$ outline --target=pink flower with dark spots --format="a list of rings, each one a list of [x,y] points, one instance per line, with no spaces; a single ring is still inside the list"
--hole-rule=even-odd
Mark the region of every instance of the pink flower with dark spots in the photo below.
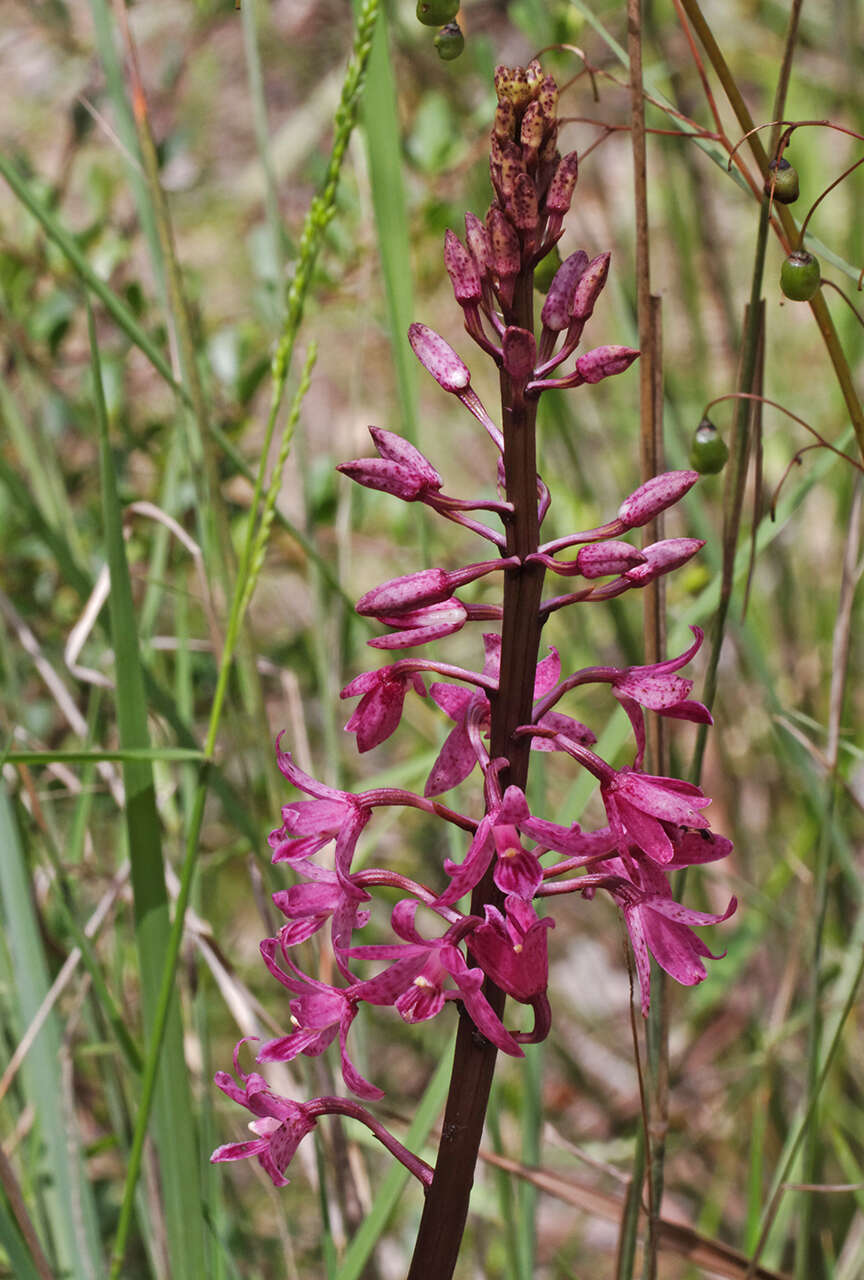
[[[650,665],[619,668],[609,666],[585,668],[564,680],[540,705],[539,710],[556,702],[564,693],[577,687],[594,683],[608,683],[630,719],[637,742],[637,752],[633,768],[641,769],[646,743],[643,708],[671,718],[706,724],[713,723],[710,713],[704,705],[689,698],[694,681],[675,674],[694,657],[702,642],[703,634],[700,628],[692,627],[694,643],[679,656]],[[549,727],[549,712],[539,719],[539,725]]]
[[[365,926],[369,918],[369,910],[361,908],[361,902],[370,900],[368,893],[353,886],[353,893],[346,892],[343,880],[334,872],[305,859],[292,867],[295,872],[307,878],[311,883],[295,885],[286,890],[277,891],[272,895],[274,903],[289,922],[279,934],[282,947],[295,946],[313,936],[328,920],[332,920],[332,939],[338,962],[339,951],[348,945],[352,932]]]
[[[370,816],[370,811],[354,795],[330,787],[313,779],[295,765],[290,753],[277,750],[277,764],[284,776],[296,787],[315,798],[286,805],[282,810],[283,826],[271,832],[268,838],[274,862],[302,860],[312,856],[332,840],[336,840],[336,868],[341,875],[347,876],[356,843]]]
[[[369,1099],[382,1098],[384,1093],[361,1075],[349,1057],[346,1044],[348,1032],[357,1014],[357,984],[339,990],[302,973],[290,959],[279,939],[264,939],[259,946],[268,971],[284,986],[297,997],[289,1003],[294,1032],[264,1043],[258,1054],[258,1062],[291,1061],[299,1055],[318,1056],[339,1036],[343,1080],[349,1089],[358,1096]],[[284,970],[277,959],[283,957],[288,968]]]
[[[276,1187],[287,1186],[289,1181],[284,1172],[290,1163],[302,1139],[315,1127],[316,1119],[303,1104],[291,1101],[275,1094],[261,1075],[254,1072],[246,1074],[239,1069],[237,1055],[242,1041],[235,1047],[234,1058],[235,1070],[242,1084],[238,1085],[228,1072],[218,1071],[214,1078],[215,1083],[228,1097],[251,1112],[256,1118],[248,1127],[257,1135],[254,1139],[220,1146],[210,1155],[211,1162],[223,1162],[255,1157]]]
[[[295,765],[289,753],[277,750],[277,763],[281,772],[296,787],[315,798],[308,801],[299,801],[282,808],[283,826],[271,832],[268,841],[273,852],[272,862],[304,860],[325,846],[331,840],[335,840],[335,869],[346,891],[362,897],[362,892],[355,889],[350,880],[350,868],[357,842],[371,815],[371,810],[354,795],[330,787],[311,778]]]
[[[543,879],[542,867],[536,854],[525,849],[520,840],[519,832],[515,826],[507,823],[496,823],[491,830],[495,847],[496,859],[493,881],[503,893],[517,897],[527,902],[532,900]]]
[[[715,955],[692,930],[692,926],[700,927],[721,923],[730,917],[737,908],[737,899],[732,897],[725,912],[714,914],[690,909],[673,900],[667,876],[658,868],[628,857],[613,859],[603,865],[626,881],[610,892],[621,907],[633,948],[640,988],[642,1011],[646,1016],[650,1007],[650,953],[661,967],[678,983],[689,986],[702,982],[708,976],[702,959],[720,959],[726,952]]]
[[[695,784],[674,778],[644,774],[631,769],[615,770],[592,751],[559,735],[561,748],[585,766],[598,780],[611,831],[620,851],[635,845],[656,863],[669,864],[675,855],[675,849],[668,829],[683,827],[698,829],[709,828],[709,822],[699,811],[711,802]]]
[[[610,680],[613,694],[624,708],[632,724],[637,744],[636,768],[641,767],[646,745],[643,707],[666,717],[712,725],[713,720],[709,711],[702,703],[689,698],[694,681],[674,674],[693,659],[701,644],[704,636],[700,628],[691,627],[695,637],[693,644],[679,656],[650,665],[627,668],[616,672]]]
[[[635,845],[654,861],[663,865],[671,862],[676,851],[664,824],[706,829],[709,824],[699,811],[711,802],[696,785],[681,780],[644,774],[629,770],[621,770],[611,778],[601,782],[601,793],[611,828],[618,840],[619,849]]]
[[[393,1005],[406,1022],[425,1021],[435,1016],[447,1001],[461,1000],[479,1030],[500,1049],[514,1056],[523,1056],[517,1042],[504,1027],[482,993],[483,970],[469,967],[457,944],[478,924],[475,918],[465,917],[449,928],[442,937],[430,940],[422,937],[414,925],[417,903],[404,899],[395,905],[391,919],[393,930],[404,941],[400,944],[369,945],[352,948],[349,953],[352,958],[395,961],[376,977],[358,984],[356,990],[359,998],[376,1005]]]
[[[450,883],[435,905],[449,905],[456,902],[480,881],[497,853],[496,827],[504,827],[502,838],[506,843],[514,829],[531,816],[524,794],[519,788],[512,786],[507,788],[499,802],[491,805],[479,824],[464,861],[460,864],[445,859],[445,870],[450,877]]]
[[[352,680],[341,692],[340,697],[345,698],[361,695],[361,700],[345,727],[346,731],[355,733],[357,737],[357,747],[360,752],[366,752],[387,739],[397,727],[401,718],[405,696],[410,687],[420,696],[426,696],[426,689],[422,677],[416,672],[406,672],[386,667],[377,671],[364,673]]]
[[[535,1013],[535,1030],[529,1034],[520,1034],[516,1038],[523,1042],[540,1042],[548,1033],[551,1019],[546,991],[548,980],[548,953],[547,932],[555,926],[551,916],[539,919],[531,906],[519,897],[512,895],[505,900],[504,914],[488,903],[484,908],[485,921],[476,928],[470,937],[471,952],[491,979],[517,1001],[532,1005]]]

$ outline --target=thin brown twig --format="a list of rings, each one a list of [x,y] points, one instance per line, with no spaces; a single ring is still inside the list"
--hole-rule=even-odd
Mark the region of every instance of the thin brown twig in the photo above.
[[[738,392],[724,393],[707,403],[704,411],[706,415],[714,405],[726,400],[737,399],[757,400],[779,410],[810,432],[818,442],[819,446],[826,448],[848,462],[858,470],[864,472],[864,465],[856,460],[850,457],[824,439],[816,429],[811,426],[808,422],[778,402],[766,397],[754,393]]]

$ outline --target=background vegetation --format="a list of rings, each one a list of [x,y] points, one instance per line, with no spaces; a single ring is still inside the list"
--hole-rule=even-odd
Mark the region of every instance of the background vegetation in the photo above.
[[[414,365],[404,333],[411,318],[430,323],[471,359],[441,263],[443,232],[490,201],[484,158],[496,62],[520,63],[553,41],[578,45],[598,74],[580,74],[563,96],[567,147],[586,152],[563,249],[614,250],[611,279],[593,322],[592,341],[636,344],[632,173],[623,3],[467,0],[464,57],[445,64],[403,0],[380,18],[366,91],[335,189],[303,236],[304,216],[332,170],[333,124],[355,31],[345,0],[179,1],[112,9],[102,0],[7,5],[2,38],[0,280],[3,344],[0,390],[0,649],[5,787],[0,802],[0,1099],[0,1275],[104,1276],[125,1203],[133,1213],[119,1274],[130,1277],[400,1277],[406,1270],[422,1196],[350,1125],[321,1129],[294,1160],[291,1188],[277,1194],[255,1164],[209,1167],[211,1148],[242,1136],[242,1118],[210,1084],[238,1037],[287,1030],[285,1001],[258,959],[258,940],[279,928],[269,894],[290,878],[269,864],[266,837],[288,796],[273,763],[273,738],[283,728],[300,765],[334,785],[422,785],[446,729],[430,706],[410,700],[402,733],[358,761],[337,691],[372,661],[350,601],[379,581],[427,564],[458,565],[465,543],[414,511],[340,479],[335,463],[369,453],[368,423],[404,431],[442,471],[448,493],[493,492],[488,440]],[[669,990],[670,1047],[665,1219],[660,1276],[742,1275],[772,1210],[761,1261],[771,1272],[851,1280],[864,1273],[862,1020],[855,1004],[864,940],[860,871],[864,790],[856,470],[824,449],[806,453],[784,484],[773,523],[766,510],[795,453],[813,439],[788,417],[766,407],[751,472],[704,780],[715,828],[735,838],[736,854],[688,883],[688,904],[718,911],[737,893],[739,913],[708,942],[729,948],[701,988]],[[502,1062],[460,1275],[517,1278],[611,1276],[641,1111],[621,928],[610,905],[569,904],[552,938],[553,1035],[522,1064]],[[706,402],[735,389],[760,205],[726,167],[727,152],[649,106],[649,179],[653,289],[662,296],[666,460],[681,467]],[[542,404],[541,469],[553,489],[550,537],[606,519],[639,480],[638,379],[631,375]],[[765,272],[764,391],[855,457],[849,414],[809,307],[783,300],[777,281],[784,250],[769,237]],[[360,1063],[388,1093],[381,1113],[421,1151],[442,1100],[453,1015],[410,1029],[385,1011],[356,1029]],[[858,0],[802,8],[785,114],[863,129]],[[770,120],[791,12],[776,0],[706,0],[703,11],[755,123]],[[709,624],[718,599],[725,501],[723,476],[706,478],[688,498],[678,529],[709,540],[699,560],[669,588],[669,652],[678,652],[687,623]],[[697,64],[672,3],[645,4],[645,88],[714,131]],[[566,665],[642,661],[639,601],[588,612],[582,633],[554,617],[547,631]],[[858,172],[820,204],[811,226],[825,273],[852,294],[864,256]],[[802,191],[796,218],[861,151],[860,141],[809,128],[791,140]],[[160,1188],[149,1147],[134,1203],[127,1177],[153,1033],[165,1022],[152,1132],[163,1153]],[[419,815],[385,826],[374,853],[409,873],[447,852]],[[593,819],[591,789],[556,761],[533,774],[534,798],[560,820]],[[318,346],[302,411],[275,414],[271,355],[297,315],[306,270],[312,271],[287,383],[289,401]],[[329,1060],[301,1059],[270,1077],[288,1095],[339,1092]],[[267,479],[294,434],[257,550],[248,534],[261,455]],[[171,953],[168,901],[192,890],[169,1010],[162,960]],[[827,290],[841,343],[860,386],[861,329],[849,307]],[[577,712],[627,761],[627,734],[600,699]],[[576,53],[550,52],[543,61],[563,85],[584,69]],[[721,120],[733,143],[743,133],[706,58]],[[677,727],[671,750],[681,770],[693,754],[691,726]],[[448,643],[448,661],[478,659],[473,631]],[[242,588],[260,562],[258,585],[241,622]],[[336,138],[348,139],[353,99],[345,94]],[[728,439],[735,401],[711,410]],[[478,389],[494,404],[490,374],[476,361]],[[751,531],[757,548],[744,612]]]

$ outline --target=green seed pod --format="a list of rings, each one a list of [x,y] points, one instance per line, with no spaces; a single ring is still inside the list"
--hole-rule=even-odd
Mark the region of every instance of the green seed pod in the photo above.
[[[417,0],[416,13],[417,19],[423,24],[429,26],[440,26],[452,22],[455,18],[459,8],[460,0]]]
[[[788,299],[799,301],[809,301],[818,290],[821,278],[821,269],[818,259],[802,248],[792,252],[784,261],[781,268],[780,283],[781,290]]]
[[[729,454],[728,447],[709,418],[703,417],[691,440],[689,458],[692,469],[702,474],[715,474],[721,471],[726,464]]]
[[[441,27],[435,37],[434,42],[440,58],[446,61],[450,61],[459,57],[463,52],[465,43],[464,36],[457,22],[453,21]]]
[[[796,170],[784,157],[778,161],[772,161],[769,166],[771,173],[764,185],[764,192],[770,196],[773,188],[773,197],[775,201],[785,204],[790,204],[797,200],[799,193],[799,178]]]
[[[546,294],[558,269],[561,265],[562,261],[557,245],[555,245],[535,267],[534,278],[534,286],[541,294]]]

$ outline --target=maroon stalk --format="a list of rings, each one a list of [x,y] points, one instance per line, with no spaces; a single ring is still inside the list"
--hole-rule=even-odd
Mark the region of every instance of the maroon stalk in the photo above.
[[[544,576],[543,564],[525,564],[525,557],[538,550],[539,536],[535,427],[538,397],[525,397],[525,387],[532,374],[514,379],[503,367],[500,374],[506,495],[514,510],[507,524],[506,554],[520,556],[521,566],[507,570],[504,581],[500,680],[498,692],[491,698],[491,755],[509,761],[500,778],[501,786],[526,786],[531,739],[513,736],[515,728],[531,720],[533,689],[542,626],[539,609]],[[497,1047],[480,1034],[462,1008],[456,1042],[453,1068],[433,1181],[428,1189],[408,1280],[445,1280],[453,1274],[461,1245],[497,1053]],[[511,323],[533,334],[533,263],[522,270],[515,281]],[[494,863],[472,893],[471,913],[482,917],[485,903],[501,906],[504,896],[493,882]],[[482,990],[499,1017],[507,997],[488,977]]]

